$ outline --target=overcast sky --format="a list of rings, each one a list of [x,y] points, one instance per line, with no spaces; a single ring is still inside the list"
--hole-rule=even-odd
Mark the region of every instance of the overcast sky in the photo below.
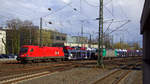
[[[61,32],[67,33],[73,35],[78,35],[81,30],[81,27],[83,24],[84,32],[91,33],[95,36],[97,35],[98,29],[98,22],[99,21],[95,20],[98,16],[99,12],[99,0],[0,0],[0,16],[1,20],[0,23],[1,25],[5,25],[6,20],[8,20],[14,18],[18,18],[22,20],[31,20],[35,25],[39,25],[39,18],[43,16],[43,27],[49,29],[56,29]],[[123,24],[126,24],[117,31],[112,33],[110,34],[114,36],[115,40],[113,41],[117,42],[121,39],[120,38],[127,42],[135,41],[142,43],[142,36],[140,36],[140,20],[144,2],[144,0],[104,0],[104,32],[108,27],[110,25],[109,29],[105,32],[109,33],[115,29]],[[51,7],[51,11],[46,10]],[[49,21],[53,22],[51,23],[53,24],[48,24]],[[113,23],[111,24],[112,19],[113,19]]]

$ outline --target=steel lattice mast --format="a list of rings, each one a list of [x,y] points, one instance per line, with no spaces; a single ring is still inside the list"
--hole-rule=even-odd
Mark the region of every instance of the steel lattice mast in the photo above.
[[[103,68],[104,67],[103,60],[103,0],[99,0],[100,4],[99,9],[99,33],[98,46],[98,62],[97,62],[100,67],[100,64]]]

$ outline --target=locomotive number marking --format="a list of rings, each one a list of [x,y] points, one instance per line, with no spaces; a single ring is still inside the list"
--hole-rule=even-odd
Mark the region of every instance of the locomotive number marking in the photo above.
[[[54,53],[57,55],[59,55],[59,52],[57,51]]]

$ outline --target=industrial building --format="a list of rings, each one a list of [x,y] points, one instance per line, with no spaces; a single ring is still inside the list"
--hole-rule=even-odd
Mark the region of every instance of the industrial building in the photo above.
[[[49,30],[51,33],[50,34],[52,43],[52,47],[53,46],[57,47],[55,46],[60,47],[64,46],[64,42],[65,44],[67,40],[66,37],[67,39],[67,34],[58,32],[59,31],[55,31]]]

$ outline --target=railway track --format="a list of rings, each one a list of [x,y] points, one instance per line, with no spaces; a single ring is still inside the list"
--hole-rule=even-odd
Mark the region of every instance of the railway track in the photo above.
[[[53,62],[49,64],[49,63],[46,64],[42,63],[30,64],[24,65],[24,68],[19,68],[11,70],[9,70],[9,69],[4,72],[4,73],[8,73],[12,72],[14,74],[9,75],[5,75],[0,77],[0,84],[6,84],[17,83],[21,81],[24,81],[40,77],[52,74],[63,71],[74,68],[75,67],[81,66],[85,66],[85,64],[94,63],[96,62],[94,61],[88,60],[86,61],[75,61],[59,62]],[[120,81],[129,73],[130,73],[130,71],[126,71],[128,70],[124,71],[124,73],[122,73],[123,75],[119,77],[114,77],[117,78],[113,81],[116,81],[112,84],[118,84],[115,82]],[[118,70],[109,75],[112,76],[120,72],[123,72],[119,69],[116,69]],[[106,77],[110,77],[108,76],[107,76],[103,78],[103,80],[110,79]],[[7,64],[10,65],[19,65],[17,64]],[[17,73],[17,74],[13,72],[23,72],[21,73]],[[97,83],[101,81],[99,81],[94,83],[95,84],[99,84]],[[123,68],[127,68],[125,67],[120,67]],[[130,64],[127,66],[131,66]],[[0,73],[1,75],[1,71]]]
[[[93,84],[121,84],[121,81],[125,79],[132,71],[131,69],[138,67],[139,64],[141,64],[141,62],[138,62],[133,65],[133,63],[129,64],[114,70],[106,75],[103,76],[99,79],[92,83]]]
[[[105,76],[101,78],[92,84],[119,84],[120,81],[132,71],[130,71],[116,70],[112,72]]]
[[[73,64],[69,63],[71,64],[60,64],[62,65],[58,64],[60,65],[56,64],[52,66],[46,67],[47,68],[51,68],[46,70],[35,72],[37,71],[33,72],[35,71],[20,74],[12,75],[8,76],[0,77],[0,84],[12,84],[27,80],[28,80],[40,77],[53,74],[59,72],[74,68],[74,67],[79,66],[81,65],[78,64]],[[35,68],[32,68],[32,70],[35,70]],[[42,68],[40,67],[38,68],[42,69],[43,67]]]
[[[59,72],[71,69],[76,67],[83,66],[84,66],[84,62],[94,62],[92,61],[81,61],[83,62],[79,61],[72,61],[68,62],[58,63],[56,65],[54,62],[54,64],[42,66],[40,65],[41,66],[28,67],[23,68],[19,68],[12,70],[8,70],[2,73],[12,72],[13,74],[5,76],[1,76],[0,79],[0,84],[10,84],[14,83],[12,84],[17,83],[23,81],[32,79],[44,76],[53,74]],[[23,72],[18,74],[16,74],[13,72]],[[28,63],[27,67],[28,65],[29,65]]]

